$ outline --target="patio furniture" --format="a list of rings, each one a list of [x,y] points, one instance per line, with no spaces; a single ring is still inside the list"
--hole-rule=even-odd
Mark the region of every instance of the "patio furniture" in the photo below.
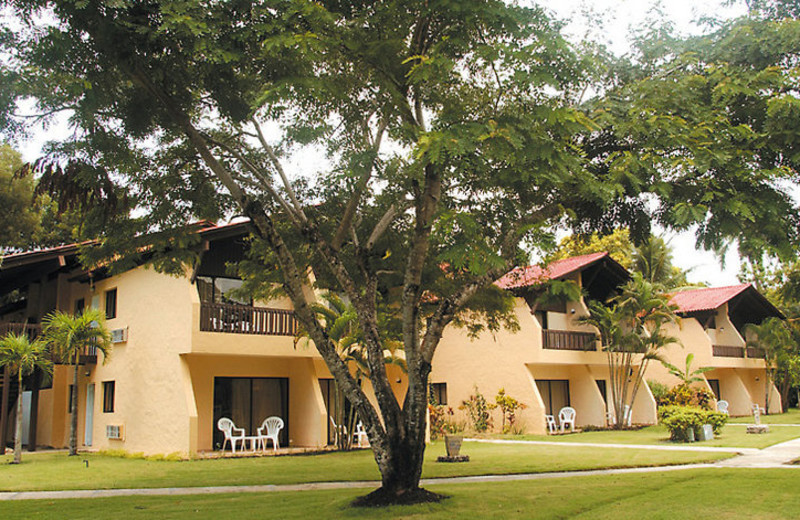
[[[230,442],[232,453],[236,453],[236,443],[240,441],[243,450],[247,439],[245,435],[245,429],[236,427],[231,419],[223,417],[218,420],[217,426],[219,430],[223,432],[224,436],[224,440],[222,448],[223,452],[225,449],[225,445]]]
[[[362,445],[362,439],[366,441],[367,447],[369,444],[368,436],[361,421],[359,421],[356,426],[355,432],[353,434],[353,440],[357,442],[358,446],[361,447]]]
[[[558,426],[556,422],[555,417],[552,415],[546,414],[545,417],[549,433],[554,434],[558,430]]]
[[[574,431],[575,429],[575,420],[576,412],[574,408],[570,407],[563,407],[559,412],[558,416],[561,429],[562,433],[565,429],[565,425],[569,425],[571,430]]]
[[[345,425],[337,425],[332,416],[329,416],[330,421],[333,428],[334,434],[334,444],[338,446],[339,442],[340,436],[347,436],[347,429]]]
[[[274,450],[276,451],[279,447],[279,442],[278,438],[280,431],[284,426],[284,422],[280,417],[272,416],[264,420],[261,427],[257,428],[257,441],[263,452],[266,448],[267,440],[272,440]]]
[[[728,409],[729,407],[729,403],[725,400],[721,400],[717,401],[717,406],[718,412],[728,415],[729,413]]]

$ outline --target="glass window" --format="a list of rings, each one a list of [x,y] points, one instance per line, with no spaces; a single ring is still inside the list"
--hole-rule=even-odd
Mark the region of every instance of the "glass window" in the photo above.
[[[436,405],[447,405],[447,383],[430,383],[430,398],[432,399],[432,403]]]
[[[74,312],[77,315],[82,314],[84,309],[85,309],[85,300],[84,298],[80,298],[75,301]]]
[[[114,412],[115,388],[115,381],[107,381],[103,383],[103,413],[110,413]]]
[[[106,319],[112,319],[116,317],[117,311],[117,288],[110,290],[105,293],[105,311]]]
[[[243,281],[239,279],[231,278],[214,277],[198,276],[196,280],[199,295],[202,302],[207,303],[223,303],[247,305],[252,305],[252,299],[248,298],[242,298],[232,295],[233,291],[242,287]]]

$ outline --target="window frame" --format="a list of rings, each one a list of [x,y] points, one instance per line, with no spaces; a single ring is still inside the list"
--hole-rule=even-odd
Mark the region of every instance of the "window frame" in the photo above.
[[[110,381],[103,381],[103,413],[113,413],[115,408],[115,379]]]
[[[107,320],[113,319],[117,317],[117,311],[118,293],[117,288],[113,288],[105,291],[105,304],[104,308],[105,312],[105,316]],[[110,298],[112,305],[109,304]]]

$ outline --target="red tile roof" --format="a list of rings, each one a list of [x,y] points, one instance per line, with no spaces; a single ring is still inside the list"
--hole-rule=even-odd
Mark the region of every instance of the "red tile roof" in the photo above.
[[[496,281],[494,284],[503,289],[511,289],[532,286],[541,284],[549,280],[561,278],[572,273],[580,270],[608,256],[608,252],[599,252],[590,254],[572,257],[561,260],[554,261],[544,268],[537,265],[522,267],[517,267]]]
[[[750,283],[731,286],[712,288],[706,288],[683,291],[675,293],[671,296],[670,302],[678,307],[678,312],[683,313],[710,310],[716,309],[744,291],[751,287]]]

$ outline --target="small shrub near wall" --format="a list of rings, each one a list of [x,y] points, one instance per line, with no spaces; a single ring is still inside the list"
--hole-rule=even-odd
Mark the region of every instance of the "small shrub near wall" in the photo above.
[[[442,405],[438,405],[428,404],[429,409],[431,440],[442,438],[446,435],[461,433],[464,429],[464,425],[455,421],[453,408]]]
[[[694,437],[693,433],[701,429],[703,425],[708,424],[712,426],[715,435],[719,435],[728,418],[725,414],[693,406],[676,406],[672,405],[659,408],[659,417],[660,421],[670,432],[670,439],[674,441],[688,442]]]
[[[485,398],[475,385],[473,394],[459,406],[459,409],[465,411],[468,418],[474,431],[480,433],[486,432],[492,426],[491,416],[489,411],[490,407]]]

